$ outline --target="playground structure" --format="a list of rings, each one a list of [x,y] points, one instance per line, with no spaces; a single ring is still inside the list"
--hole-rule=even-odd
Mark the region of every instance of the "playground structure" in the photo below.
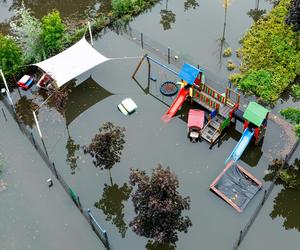
[[[199,140],[201,132],[202,127],[203,129],[205,115],[204,112],[205,111],[199,110],[191,109],[189,110],[188,121],[188,135],[187,135],[191,142],[196,142]]]
[[[212,183],[210,186],[210,189],[223,199],[235,209],[239,212],[242,212],[250,201],[261,188],[263,184],[250,173],[240,166],[236,164],[232,159],[226,166],[223,170]]]
[[[226,161],[226,162],[230,159],[238,160],[252,139],[256,145],[263,141],[265,130],[267,123],[267,115],[269,111],[260,105],[254,102],[250,102],[245,112],[239,109],[240,95],[232,89],[227,86],[225,93],[221,93],[205,83],[205,77],[204,70],[186,63],[182,67],[179,73],[158,61],[145,54],[139,63],[132,76],[133,80],[142,63],[146,59],[148,63],[148,86],[151,80],[151,66],[150,62],[154,63],[174,74],[180,79],[181,88],[179,91],[177,96],[161,119],[161,120],[168,123],[181,107],[186,100],[197,103],[206,113],[207,122],[201,130],[200,135],[201,139],[205,140],[213,146],[218,139],[220,140],[225,129],[229,127],[231,123],[236,123],[237,119],[244,124],[244,132],[233,152]]]
[[[182,82],[182,88],[173,103],[167,111],[162,117],[162,121],[168,122],[176,113],[186,99],[189,98],[191,102],[195,102],[208,112],[208,121],[205,125],[200,134],[201,138],[213,145],[219,137],[220,138],[223,130],[230,125],[233,117],[234,111],[238,109],[239,105],[240,95],[231,89],[227,87],[225,94],[222,94],[203,82],[205,81],[204,71],[189,64],[184,64],[178,75]],[[231,96],[236,96],[235,100],[230,99]]]
[[[177,96],[160,120],[168,123],[181,107],[184,102],[188,100],[197,104],[196,106],[200,106],[201,110],[190,109],[188,119],[188,137],[193,142],[203,139],[213,146],[216,141],[221,139],[224,130],[232,124],[236,124],[237,120],[243,123],[243,132],[232,152],[225,162],[226,166],[213,182],[210,186],[211,190],[223,199],[237,211],[242,212],[250,201],[262,187],[262,183],[250,173],[236,163],[252,140],[256,145],[262,142],[264,137],[267,124],[268,115],[269,111],[260,105],[254,102],[250,102],[245,111],[239,110],[240,95],[230,88],[226,88],[225,93],[221,93],[205,83],[205,78],[204,71],[189,64],[184,64],[178,74],[167,66],[145,55],[132,76],[134,77],[142,62],[146,57],[148,62],[148,84],[152,76],[150,72],[151,68],[150,61],[151,61],[172,72],[182,81],[178,82],[181,86]],[[197,116],[195,112],[202,112],[202,114]]]
[[[250,102],[245,111],[245,112],[239,111],[241,110],[236,110],[235,115],[234,113],[235,118],[244,123],[244,131],[239,141],[235,147],[230,155],[225,162],[226,164],[230,159],[236,161],[240,158],[247,146],[251,140],[257,145],[263,142],[264,135],[266,130],[267,122],[269,111],[257,103],[255,102]]]

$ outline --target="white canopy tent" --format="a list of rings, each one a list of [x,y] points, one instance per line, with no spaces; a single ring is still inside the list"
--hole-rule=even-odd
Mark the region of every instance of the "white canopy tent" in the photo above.
[[[72,79],[92,68],[110,59],[104,56],[91,46],[84,37],[75,44],[69,48],[58,54],[50,58],[38,63],[34,65],[40,68],[54,79],[58,88],[62,87],[66,83]]]

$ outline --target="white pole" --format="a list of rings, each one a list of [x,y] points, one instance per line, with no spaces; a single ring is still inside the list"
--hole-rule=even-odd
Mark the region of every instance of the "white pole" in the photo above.
[[[91,28],[90,21],[88,21],[89,34],[90,34],[91,45],[93,46],[93,40]]]
[[[4,75],[2,69],[0,69],[0,73],[4,82],[6,90],[7,95],[10,102],[13,107],[13,103],[12,98],[11,98],[9,89]]]
[[[42,135],[38,121],[37,117],[35,113],[35,111],[33,111],[34,118],[38,131],[40,137],[42,140]]]

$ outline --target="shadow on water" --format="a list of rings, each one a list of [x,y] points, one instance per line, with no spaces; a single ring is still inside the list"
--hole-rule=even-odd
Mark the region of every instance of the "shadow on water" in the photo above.
[[[97,103],[112,95],[114,95],[102,87],[90,77],[85,81],[76,86],[74,81],[68,86],[69,92],[68,101],[65,114],[67,127],[73,120],[86,110],[88,110],[92,106]]]
[[[126,223],[124,219],[124,211],[123,213],[124,204],[129,198],[133,187],[128,186],[125,182],[120,188],[117,184],[110,184],[112,185],[104,184],[104,190],[103,188],[102,198],[94,204],[96,208],[101,209],[106,216],[106,220],[112,222],[118,229],[123,239],[125,235],[128,228]]]

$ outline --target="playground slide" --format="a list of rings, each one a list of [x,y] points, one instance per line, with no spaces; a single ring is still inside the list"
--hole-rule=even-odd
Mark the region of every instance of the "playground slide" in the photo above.
[[[252,132],[247,128],[246,128],[239,141],[230,155],[225,162],[225,164],[231,159],[235,161],[236,162],[240,157],[244,151],[251,140],[252,136],[253,136],[254,132]]]
[[[189,88],[187,89],[183,88],[179,91],[178,95],[170,107],[167,111],[162,117],[161,120],[162,120],[167,123],[167,121],[168,123],[173,116],[174,116],[185,100],[186,97],[189,93]]]

